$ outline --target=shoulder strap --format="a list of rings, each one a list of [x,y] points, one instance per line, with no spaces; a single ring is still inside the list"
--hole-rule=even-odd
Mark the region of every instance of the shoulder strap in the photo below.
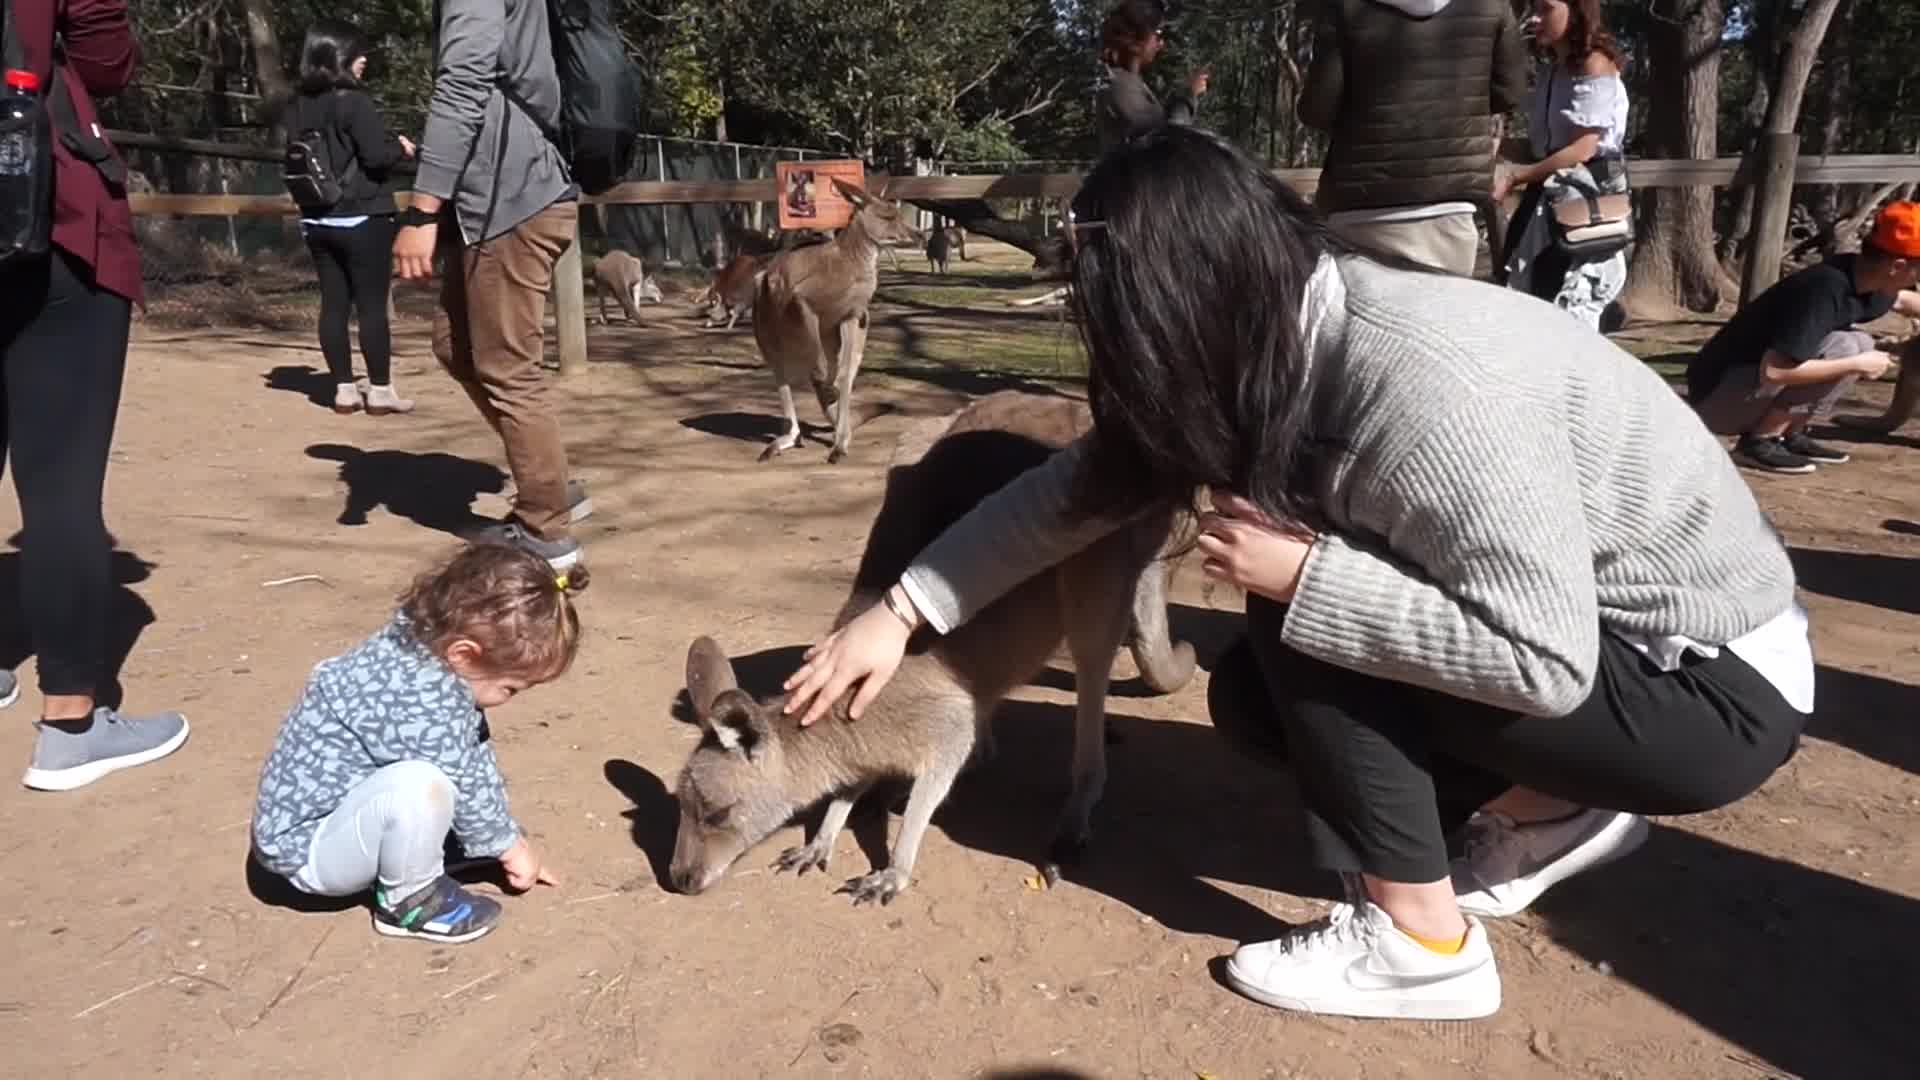
[[[25,69],[27,64],[22,41],[15,22],[14,11],[14,0],[0,0],[0,8],[4,8],[4,13],[0,17],[0,62],[6,69]]]

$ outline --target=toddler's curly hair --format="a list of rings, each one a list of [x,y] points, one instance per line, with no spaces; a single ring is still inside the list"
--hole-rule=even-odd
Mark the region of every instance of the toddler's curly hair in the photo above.
[[[546,682],[564,673],[577,655],[581,626],[571,598],[588,585],[588,572],[583,565],[558,573],[545,560],[518,547],[502,544],[482,544],[465,547],[440,567],[419,575],[400,599],[401,610],[418,641],[441,657],[455,640],[467,638],[479,645],[485,667],[493,675],[525,678],[531,682]]]

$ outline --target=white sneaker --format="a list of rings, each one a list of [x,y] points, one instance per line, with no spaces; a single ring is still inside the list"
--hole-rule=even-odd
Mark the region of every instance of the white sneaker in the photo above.
[[[1643,844],[1650,829],[1644,817],[1610,810],[1589,809],[1559,822],[1519,825],[1503,814],[1476,814],[1468,825],[1466,855],[1452,861],[1452,879],[1461,911],[1483,917],[1508,917],[1522,912],[1550,887],[1572,876],[1625,856]]]
[[[1226,964],[1225,981],[1249,998],[1276,1008],[1327,1015],[1438,1020],[1479,1018],[1493,1014],[1501,1005],[1501,986],[1484,926],[1469,917],[1466,941],[1458,954],[1444,956],[1423,946],[1395,926],[1390,916],[1370,901],[1336,904],[1326,919],[1298,927],[1276,940],[1240,946]]]

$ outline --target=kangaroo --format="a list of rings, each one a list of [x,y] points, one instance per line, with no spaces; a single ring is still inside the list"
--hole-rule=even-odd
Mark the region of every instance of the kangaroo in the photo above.
[[[767,270],[772,257],[742,253],[733,259],[716,274],[708,290],[696,300],[696,305],[709,309],[705,325],[711,327],[719,322],[719,313],[716,308],[724,311],[727,329],[732,330],[741,312],[751,309],[761,280]]]
[[[833,179],[837,192],[855,206],[854,218],[829,243],[796,248],[783,255],[761,279],[754,303],[754,333],[758,347],[777,384],[786,425],[785,432],[770,442],[759,458],[764,462],[797,445],[802,434],[793,398],[794,389],[808,379],[835,434],[828,462],[840,463],[848,452],[855,417],[850,398],[868,333],[869,305],[877,285],[879,251],[888,245],[919,240],[895,203]]]
[[[640,259],[625,250],[613,249],[597,261],[594,269],[600,321],[607,324],[607,302],[610,292],[617,300],[632,324],[638,325],[642,322],[638,305],[643,302],[660,303],[663,299],[662,292],[652,276],[646,273]]]
[[[944,275],[947,271],[950,247],[951,245],[948,230],[943,227],[936,227],[929,234],[925,249],[931,272]]]
[[[1052,569],[1028,580],[950,635],[916,632],[895,675],[859,721],[849,722],[843,699],[828,718],[805,730],[781,711],[786,697],[756,698],[739,688],[731,664],[712,637],[697,637],[687,655],[686,690],[704,737],[687,762],[676,787],[680,818],[670,874],[676,889],[695,895],[713,886],[738,858],[823,797],[832,799],[813,840],[780,853],[776,870],[825,870],[854,802],[878,780],[903,776],[913,783],[887,868],[847,880],[840,890],[856,903],[889,902],[909,885],[924,831],[962,768],[989,742],[991,716],[1009,691],[1031,680],[1066,639],[1075,664],[1077,701],[1071,792],[1061,812],[1045,866],[1050,881],[1090,840],[1090,816],[1105,783],[1105,701],[1116,651],[1126,643],[1148,686],[1163,693],[1180,689],[1195,672],[1194,648],[1171,640],[1166,613],[1166,563],[1159,557],[1170,541],[1174,518],[1171,512],[1139,519]],[[833,625],[840,626],[880,599],[922,548],[983,498],[1046,458],[1091,424],[1083,403],[1008,391],[989,396],[948,418],[917,426],[902,435],[851,591]]]
[[[949,249],[956,253],[960,261],[971,261],[966,251],[966,234],[963,227],[956,225],[949,225],[942,230],[947,234]]]

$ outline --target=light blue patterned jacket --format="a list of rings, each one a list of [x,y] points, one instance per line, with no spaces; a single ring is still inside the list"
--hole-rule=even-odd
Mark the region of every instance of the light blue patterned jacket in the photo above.
[[[415,639],[404,616],[397,614],[384,628],[354,649],[317,665],[301,698],[286,719],[263,769],[252,825],[255,858],[274,872],[291,877],[304,865],[320,823],[356,785],[382,767],[401,761],[424,761],[438,766],[457,788],[452,828],[467,856],[493,858],[510,848],[521,832],[508,812],[506,790],[482,714],[467,683]]]

